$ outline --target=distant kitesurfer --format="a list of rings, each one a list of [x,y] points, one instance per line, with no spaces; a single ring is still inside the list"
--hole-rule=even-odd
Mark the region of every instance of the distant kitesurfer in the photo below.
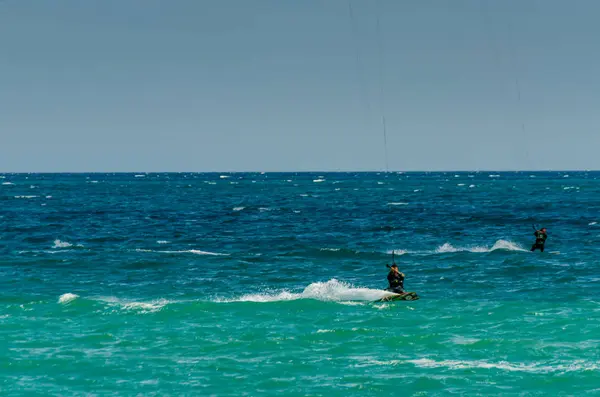
[[[540,230],[536,230],[534,234],[536,239],[536,240],[531,249],[532,252],[536,250],[536,249],[540,249],[541,252],[544,252],[544,248],[545,242],[548,236],[547,235],[546,228],[541,228]]]
[[[399,294],[404,292],[404,288],[403,283],[404,283],[405,275],[399,271],[397,265],[394,263],[393,265],[389,266],[390,270],[387,277],[389,284],[387,290]]]

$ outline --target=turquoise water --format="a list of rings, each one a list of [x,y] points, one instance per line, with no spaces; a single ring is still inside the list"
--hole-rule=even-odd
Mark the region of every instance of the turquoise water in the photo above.
[[[600,395],[600,296],[599,279],[600,205],[600,173],[485,173],[371,174],[5,174],[0,181],[0,394],[4,396],[40,395],[205,396],[252,395],[329,396],[366,395],[442,396],[451,395]],[[422,296],[417,302],[372,303],[382,296],[392,249],[407,279],[404,286]],[[549,228],[546,253],[527,251],[533,241],[532,222]]]

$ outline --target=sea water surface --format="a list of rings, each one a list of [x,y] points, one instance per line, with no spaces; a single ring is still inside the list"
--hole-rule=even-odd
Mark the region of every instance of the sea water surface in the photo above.
[[[600,395],[600,172],[446,173],[14,174],[0,174],[0,396],[92,395],[151,396],[299,396]],[[382,296],[392,252],[406,277],[405,286],[422,297],[416,302],[373,303]],[[549,229],[546,253],[530,253],[534,223]]]

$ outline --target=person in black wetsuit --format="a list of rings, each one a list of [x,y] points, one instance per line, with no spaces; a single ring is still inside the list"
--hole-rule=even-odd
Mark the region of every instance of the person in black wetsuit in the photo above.
[[[536,240],[531,249],[532,252],[536,250],[536,249],[540,249],[541,252],[544,252],[544,248],[545,242],[547,238],[546,228],[543,228],[539,230],[536,230],[534,234],[536,238]]]
[[[387,277],[389,284],[387,290],[396,293],[403,293],[404,291],[403,282],[404,284],[405,275],[399,271],[397,265],[393,264],[392,266],[389,266],[390,270]]]

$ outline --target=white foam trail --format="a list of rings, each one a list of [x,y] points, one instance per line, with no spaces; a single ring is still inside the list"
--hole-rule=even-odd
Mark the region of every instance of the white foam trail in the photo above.
[[[461,187],[466,185],[463,183],[459,183],[461,184],[458,184],[456,185]]]
[[[143,174],[137,174],[139,175],[134,175],[135,178],[142,178],[147,176]]]
[[[226,300],[223,302],[267,302],[288,301],[302,299],[310,299],[324,301],[342,302],[357,301],[375,301],[387,296],[393,295],[393,293],[387,291],[367,288],[356,288],[349,284],[334,279],[324,282],[319,282],[310,284],[300,293],[292,293],[288,291],[284,291],[276,293],[261,293],[244,295],[236,299]]]
[[[447,253],[464,252],[481,253],[490,252],[500,250],[526,252],[527,250],[512,242],[504,240],[497,240],[491,248],[484,247],[480,246],[462,247],[454,247],[449,243],[445,243],[441,246],[436,249],[434,253]]]
[[[468,188],[473,188],[477,186],[472,184],[468,186],[470,187]]]
[[[19,196],[14,196],[14,198],[19,199],[29,199],[36,198],[39,196],[35,195],[23,195]]]
[[[320,183],[325,181],[325,179],[316,179],[312,181],[315,183]]]
[[[52,248],[68,248],[73,246],[74,245],[68,242],[64,242],[58,239],[56,239],[55,241],[54,239],[54,244]]]
[[[492,174],[488,176],[491,178],[497,178],[501,176],[497,174],[496,174]]]
[[[14,183],[10,182],[3,182],[2,185],[16,185]]]
[[[71,302],[78,298],[79,296],[75,294],[69,293],[65,293],[59,297],[58,303],[62,304],[66,304]]]
[[[206,251],[192,249],[190,250],[158,250],[140,249],[136,249],[137,252],[141,252],[162,253],[172,254],[185,253],[190,253],[198,255],[221,256],[228,256],[229,254],[218,253]]]
[[[597,222],[591,222],[587,225],[592,226],[597,224]]]
[[[390,202],[386,204],[389,206],[402,206],[409,205],[409,203],[405,202]]]
[[[164,240],[158,240],[157,243],[160,244],[168,244],[171,242]]]
[[[239,206],[241,207],[234,207],[232,210],[236,212],[238,212],[243,210],[247,207]]]
[[[227,175],[220,175],[220,179],[226,179],[231,177]]]

